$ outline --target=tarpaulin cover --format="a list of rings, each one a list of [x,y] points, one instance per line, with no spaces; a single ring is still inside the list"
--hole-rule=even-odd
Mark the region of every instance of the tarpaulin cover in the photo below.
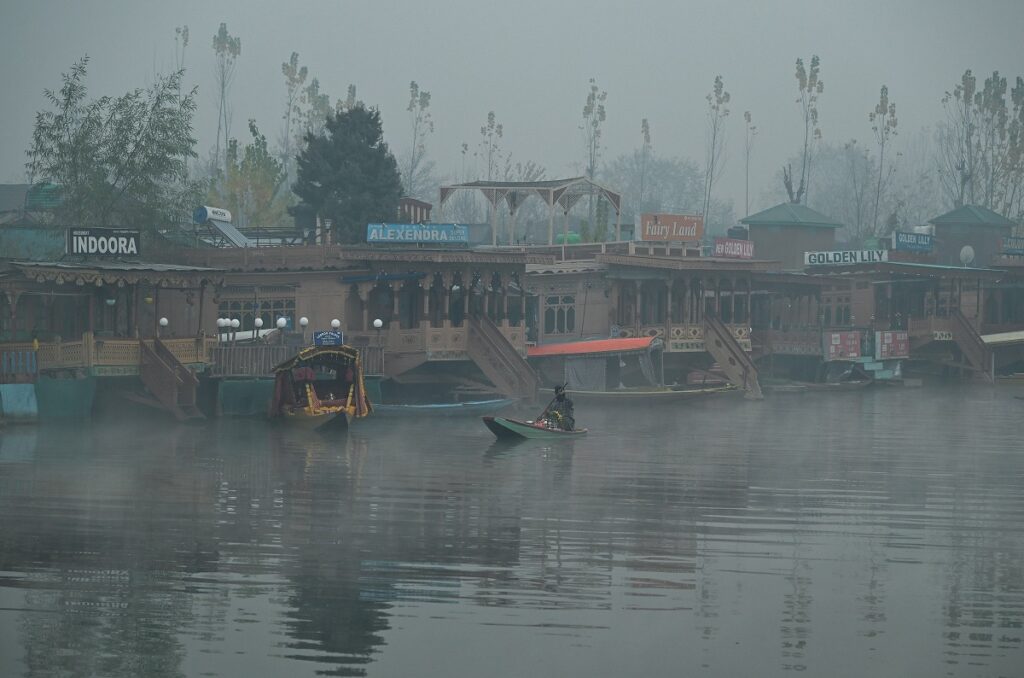
[[[654,337],[643,337],[639,338],[620,338],[548,344],[528,348],[528,357],[533,358],[556,356],[598,354],[603,353],[622,353],[638,351],[646,351],[651,348],[653,343],[660,340]]]
[[[606,391],[606,364],[607,358],[603,356],[588,357],[569,356],[564,360],[564,378],[569,390],[586,391]]]

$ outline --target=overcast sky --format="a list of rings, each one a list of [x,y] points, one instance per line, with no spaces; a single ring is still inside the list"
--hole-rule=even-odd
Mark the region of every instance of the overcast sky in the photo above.
[[[285,90],[280,68],[293,50],[333,97],[343,97],[349,82],[357,85],[360,99],[382,110],[385,134],[397,154],[408,146],[408,83],[412,79],[431,92],[436,132],[429,140],[429,152],[443,173],[457,172],[461,141],[475,145],[489,109],[505,127],[503,146],[518,160],[535,160],[548,168],[548,178],[580,174],[584,152],[579,123],[590,77],[608,92],[604,158],[609,159],[640,145],[640,118],[648,117],[657,153],[703,159],[705,96],[719,73],[732,95],[727,166],[718,190],[743,212],[742,112],[749,109],[760,131],[751,168],[752,198],[761,196],[785,157],[798,149],[801,135],[794,70],[795,58],[820,54],[825,88],[820,105],[823,134],[829,142],[872,138],[866,113],[877,103],[879,86],[886,83],[897,106],[901,134],[932,125],[942,117],[940,99],[969,67],[981,78],[996,69],[1011,78],[1024,73],[1024,0],[825,0],[801,2],[762,0],[626,2],[551,0],[409,2],[329,0],[310,2],[94,0],[4,0],[0,37],[6,56],[0,63],[4,95],[0,101],[0,181],[21,182],[34,113],[44,105],[43,88],[60,86],[59,74],[85,53],[91,57],[89,83],[93,95],[117,94],[152,81],[154,73],[172,70],[175,26],[189,25],[191,40],[186,57],[188,83],[199,85],[198,131],[201,155],[213,144],[216,128],[212,38],[222,20],[243,42],[232,96],[234,133],[245,133],[245,121],[253,116],[273,141],[280,126]]]

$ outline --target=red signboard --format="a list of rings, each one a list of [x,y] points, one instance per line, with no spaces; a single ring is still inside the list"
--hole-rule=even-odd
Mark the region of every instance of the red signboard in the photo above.
[[[825,360],[835,360],[857,358],[861,356],[861,333],[858,331],[846,331],[844,332],[827,332],[823,333],[824,343],[823,352]]]
[[[727,258],[752,259],[754,250],[754,241],[728,238],[715,238],[714,245],[713,256]]]
[[[676,242],[681,241],[699,241],[703,236],[704,230],[703,217],[699,215],[651,214],[642,214],[641,218],[640,239],[646,241]]]
[[[875,351],[875,358],[880,360],[882,359],[909,358],[909,335],[907,331],[885,331],[883,332],[876,332]]]

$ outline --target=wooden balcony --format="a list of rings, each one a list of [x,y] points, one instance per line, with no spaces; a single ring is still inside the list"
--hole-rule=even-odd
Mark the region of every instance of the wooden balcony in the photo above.
[[[273,368],[294,356],[299,349],[293,346],[269,344],[223,344],[213,348],[211,352],[212,363],[208,369],[209,376],[221,378],[268,378],[273,376]],[[383,369],[382,350],[375,346],[359,346],[364,376],[374,376],[382,374]]]
[[[468,349],[469,324],[468,319],[459,327],[454,326],[448,321],[444,321],[440,327],[433,327],[427,322],[421,322],[419,328],[403,329],[394,324],[379,331],[374,330],[346,332],[346,342],[357,347],[375,347],[381,349],[387,354],[399,354],[424,353],[427,361],[469,360]],[[495,325],[521,356],[526,356],[525,325],[512,326],[505,320]]]
[[[86,370],[92,376],[129,376],[138,374],[141,361],[139,340],[128,338],[98,338],[86,332],[79,341],[41,343],[36,353],[39,371],[58,370]],[[161,341],[179,362],[202,371],[211,361],[211,352],[217,342],[215,338],[199,337],[180,339],[165,339]],[[32,351],[31,342],[0,343],[0,351]],[[146,340],[147,345],[152,346],[152,340]]]

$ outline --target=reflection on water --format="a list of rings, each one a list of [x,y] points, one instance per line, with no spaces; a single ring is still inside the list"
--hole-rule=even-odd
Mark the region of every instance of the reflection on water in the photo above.
[[[562,443],[497,444],[477,421],[376,420],[330,438],[246,421],[221,421],[193,427],[141,422],[61,428],[12,428],[0,432],[0,676],[354,675],[781,675],[1020,676],[1024,663],[1024,465],[1017,431],[1023,404],[1004,389],[917,391],[880,389],[861,393],[783,397],[757,403],[727,400],[648,409],[580,411],[591,436]]]

